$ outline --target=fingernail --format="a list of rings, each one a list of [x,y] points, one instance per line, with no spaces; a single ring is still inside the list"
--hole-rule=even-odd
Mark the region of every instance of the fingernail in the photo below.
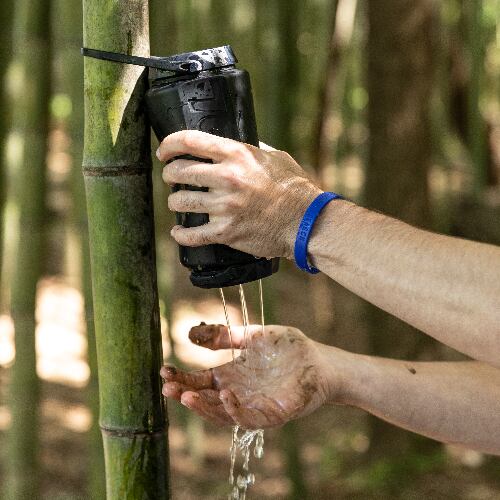
[[[161,154],[160,149],[159,147],[156,152],[156,155],[158,159],[161,159],[160,154]]]
[[[167,375],[172,375],[174,376],[178,374],[177,369],[173,366],[166,366],[165,368],[165,372],[167,372]]]

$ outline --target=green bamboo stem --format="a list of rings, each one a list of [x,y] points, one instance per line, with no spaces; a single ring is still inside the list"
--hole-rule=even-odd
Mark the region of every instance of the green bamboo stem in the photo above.
[[[15,4],[13,50],[12,89],[16,90],[13,97],[12,136],[16,151],[10,156],[8,165],[10,179],[8,228],[15,240],[12,245],[13,273],[11,284],[11,312],[15,328],[16,361],[13,367],[9,393],[12,424],[8,439],[7,477],[5,495],[7,499],[20,500],[38,498],[38,473],[37,469],[39,385],[36,369],[35,334],[35,316],[36,290],[43,260],[43,246],[45,195],[45,161],[47,145],[48,119],[48,104],[50,88],[50,67],[47,63],[50,59],[49,36],[50,0],[41,0],[34,3],[27,0],[20,0]]]
[[[7,93],[6,76],[11,57],[12,42],[13,0],[5,0],[2,5],[3,13],[3,18],[2,29],[0,32],[0,107],[3,111],[0,115],[0,214],[3,214],[6,190],[5,187],[6,174],[5,167],[6,156],[5,145],[10,125],[10,119],[9,98]],[[3,245],[3,216],[0,216],[0,283],[2,283]]]
[[[106,468],[107,499],[165,499],[169,497],[166,413],[161,396],[161,382],[159,374],[162,356],[156,276],[151,172],[150,137],[141,102],[145,89],[145,79],[141,68],[87,59],[85,63],[85,143],[83,164],[87,197],[94,306],[94,318],[99,369],[100,423],[103,436]],[[84,0],[84,44],[89,47],[144,55],[149,53],[148,2],[136,0]]]
[[[479,196],[487,185],[488,175],[486,158],[487,148],[485,125],[480,108],[480,100],[484,74],[484,37],[482,23],[483,2],[479,0],[472,0],[465,3],[466,9],[466,17],[468,24],[468,41],[470,72],[468,91],[468,120],[467,139],[473,168],[475,196]]]

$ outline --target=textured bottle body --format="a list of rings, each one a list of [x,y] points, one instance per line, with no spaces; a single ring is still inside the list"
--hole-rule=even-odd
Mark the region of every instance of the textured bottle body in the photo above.
[[[181,130],[197,130],[259,146],[249,74],[244,70],[229,67],[208,71],[203,71],[195,75],[170,78],[157,78],[145,97],[149,118],[154,131],[160,141],[169,134]],[[224,245],[209,245],[201,247],[180,247],[180,259],[182,264],[192,270],[191,281],[197,286],[209,288],[243,283],[268,276],[277,270],[278,260],[257,259],[253,256],[230,248]],[[177,222],[185,227],[195,227],[208,222],[208,214],[177,213]],[[179,185],[174,189],[188,189],[192,190],[205,189],[191,186]]]

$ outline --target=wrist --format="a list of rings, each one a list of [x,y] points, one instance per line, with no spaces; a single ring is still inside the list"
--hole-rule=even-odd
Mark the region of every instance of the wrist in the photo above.
[[[287,206],[283,211],[288,220],[284,234],[284,250],[283,257],[294,261],[294,249],[298,231],[301,222],[307,209],[317,196],[324,192],[312,183],[305,188],[301,190],[300,195],[294,198],[290,197],[288,200]]]
[[[352,209],[357,206],[351,202],[344,199],[337,199],[328,204],[320,214],[314,224],[308,246],[308,259],[311,265],[318,268],[322,260],[331,261],[334,256],[333,253],[335,249],[325,243],[325,235],[332,236],[339,236],[338,241],[341,242],[341,229],[347,219],[351,215]]]
[[[325,383],[326,401],[327,404],[335,404],[354,405],[359,392],[360,366],[359,366],[362,356],[330,346],[317,343],[318,349],[320,355],[321,369],[320,371],[323,375]]]

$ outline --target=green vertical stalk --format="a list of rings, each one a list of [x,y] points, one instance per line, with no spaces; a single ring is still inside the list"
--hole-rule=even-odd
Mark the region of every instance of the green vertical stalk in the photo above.
[[[20,500],[38,498],[38,428],[39,382],[36,371],[35,332],[36,289],[43,260],[43,244],[45,201],[45,176],[48,127],[48,106],[50,87],[50,53],[49,40],[50,0],[40,0],[34,3],[27,0],[21,0],[15,3],[12,78],[11,87],[14,91],[11,142],[12,149],[8,164],[10,178],[8,224],[15,241],[12,245],[13,273],[11,284],[11,312],[15,328],[16,361],[13,367],[9,394],[12,422],[8,440],[6,498]]]
[[[162,356],[156,273],[150,149],[150,133],[141,104],[146,84],[145,75],[141,68],[88,59],[85,63],[85,131],[83,164],[87,197],[94,306],[94,319],[99,370],[100,420],[105,452],[107,500],[140,499],[162,500],[169,497],[168,480],[168,455],[166,413],[161,394],[160,368]],[[149,53],[148,2],[136,0],[84,0],[84,46],[107,50],[145,55]]]
[[[71,186],[73,198],[72,229],[80,240],[80,284],[84,300],[84,308],[88,347],[87,358],[90,369],[90,376],[86,395],[88,405],[92,412],[93,419],[88,438],[89,455],[89,464],[87,488],[90,498],[105,498],[104,456],[101,434],[98,423],[99,404],[97,362],[93,316],[92,291],[85,191],[81,169],[83,148],[84,107],[83,102],[83,59],[80,54],[82,43],[82,5],[80,1],[58,0],[55,7],[56,18],[61,20],[57,27],[59,38],[60,89],[71,101],[71,111],[67,125],[71,141],[72,170],[71,175]]]
[[[6,172],[5,144],[10,125],[10,119],[9,98],[7,93],[6,76],[11,57],[12,43],[13,0],[5,0],[2,5],[3,17],[2,30],[0,30],[0,107],[3,111],[0,115],[0,215],[0,254],[0,283],[2,283],[3,239],[3,211],[5,202],[6,186],[5,188]]]
[[[481,88],[483,80],[484,68],[484,37],[482,25],[482,15],[483,9],[482,0],[472,0],[466,3],[466,16],[468,24],[468,41],[470,73],[468,92],[468,138],[467,136],[471,159],[474,170],[474,186],[476,195],[480,195],[487,184],[488,178],[486,159],[487,144],[484,120],[481,114],[480,105]]]

